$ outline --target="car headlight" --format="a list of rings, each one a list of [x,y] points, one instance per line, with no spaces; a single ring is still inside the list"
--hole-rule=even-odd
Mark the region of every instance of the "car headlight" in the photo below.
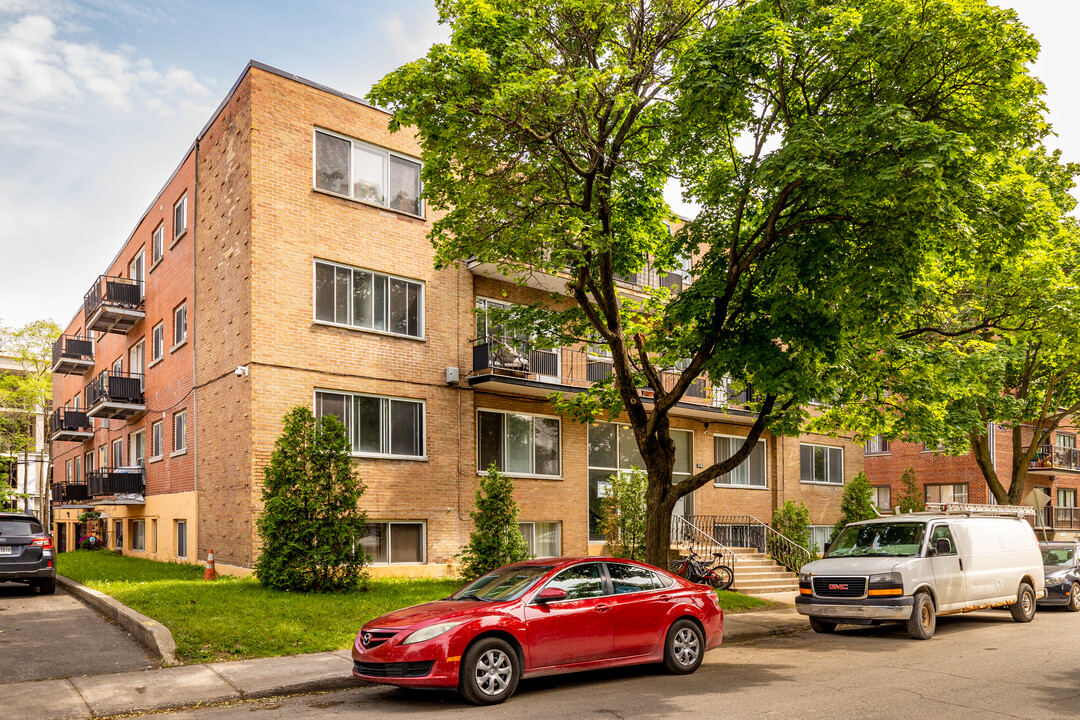
[[[869,583],[874,584],[880,583],[903,584],[903,579],[900,573],[894,572],[889,573],[873,574],[869,576]]]
[[[1056,585],[1065,583],[1067,579],[1067,572],[1059,572],[1055,573],[1052,573],[1046,576],[1045,580],[1046,584],[1052,584]]]
[[[410,634],[401,644],[406,645],[413,644],[429,640],[439,636],[459,625],[465,621],[456,621],[436,624],[422,628]]]

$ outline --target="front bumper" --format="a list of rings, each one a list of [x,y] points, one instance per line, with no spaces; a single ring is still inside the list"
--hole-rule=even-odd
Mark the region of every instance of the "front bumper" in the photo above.
[[[854,600],[816,598],[811,596],[798,596],[795,601],[797,611],[801,614],[814,617],[821,617],[839,621],[847,619],[854,620],[906,620],[911,616],[914,600],[911,596],[903,597],[870,598]]]
[[[1046,585],[1044,597],[1038,600],[1038,604],[1049,606],[1058,605],[1067,605],[1070,600],[1070,591],[1072,586],[1071,582],[1058,585]]]
[[[442,637],[408,646],[398,645],[399,637],[372,648],[366,648],[358,641],[354,642],[352,657],[354,663],[352,675],[356,678],[367,682],[412,687],[432,687],[457,688],[460,663],[460,652],[452,656],[446,642],[450,639]],[[420,675],[415,674],[420,667],[430,663],[430,671]],[[365,672],[366,667],[379,669],[378,675]]]

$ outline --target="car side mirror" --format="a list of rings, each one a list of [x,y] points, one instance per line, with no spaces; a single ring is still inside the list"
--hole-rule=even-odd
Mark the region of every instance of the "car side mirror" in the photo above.
[[[947,538],[938,538],[935,543],[935,554],[952,554],[952,542]]]
[[[545,587],[536,597],[534,602],[543,604],[555,601],[564,600],[568,597],[567,593],[564,589],[555,587]]]

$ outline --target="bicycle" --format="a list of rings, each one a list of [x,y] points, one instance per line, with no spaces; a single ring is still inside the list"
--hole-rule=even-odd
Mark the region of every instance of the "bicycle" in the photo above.
[[[721,564],[722,554],[718,553],[713,553],[715,559],[713,565],[707,565],[702,557],[690,549],[688,556],[681,560],[671,561],[669,568],[672,572],[693,582],[705,584],[720,590],[727,590],[733,583],[734,573],[731,567]]]

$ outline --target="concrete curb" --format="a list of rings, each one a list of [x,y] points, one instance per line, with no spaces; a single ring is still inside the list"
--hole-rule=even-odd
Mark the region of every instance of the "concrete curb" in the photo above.
[[[93,607],[128,631],[142,644],[161,657],[164,664],[168,666],[180,664],[176,656],[176,645],[171,632],[161,623],[133,610],[110,596],[58,574],[55,581],[73,596]]]

